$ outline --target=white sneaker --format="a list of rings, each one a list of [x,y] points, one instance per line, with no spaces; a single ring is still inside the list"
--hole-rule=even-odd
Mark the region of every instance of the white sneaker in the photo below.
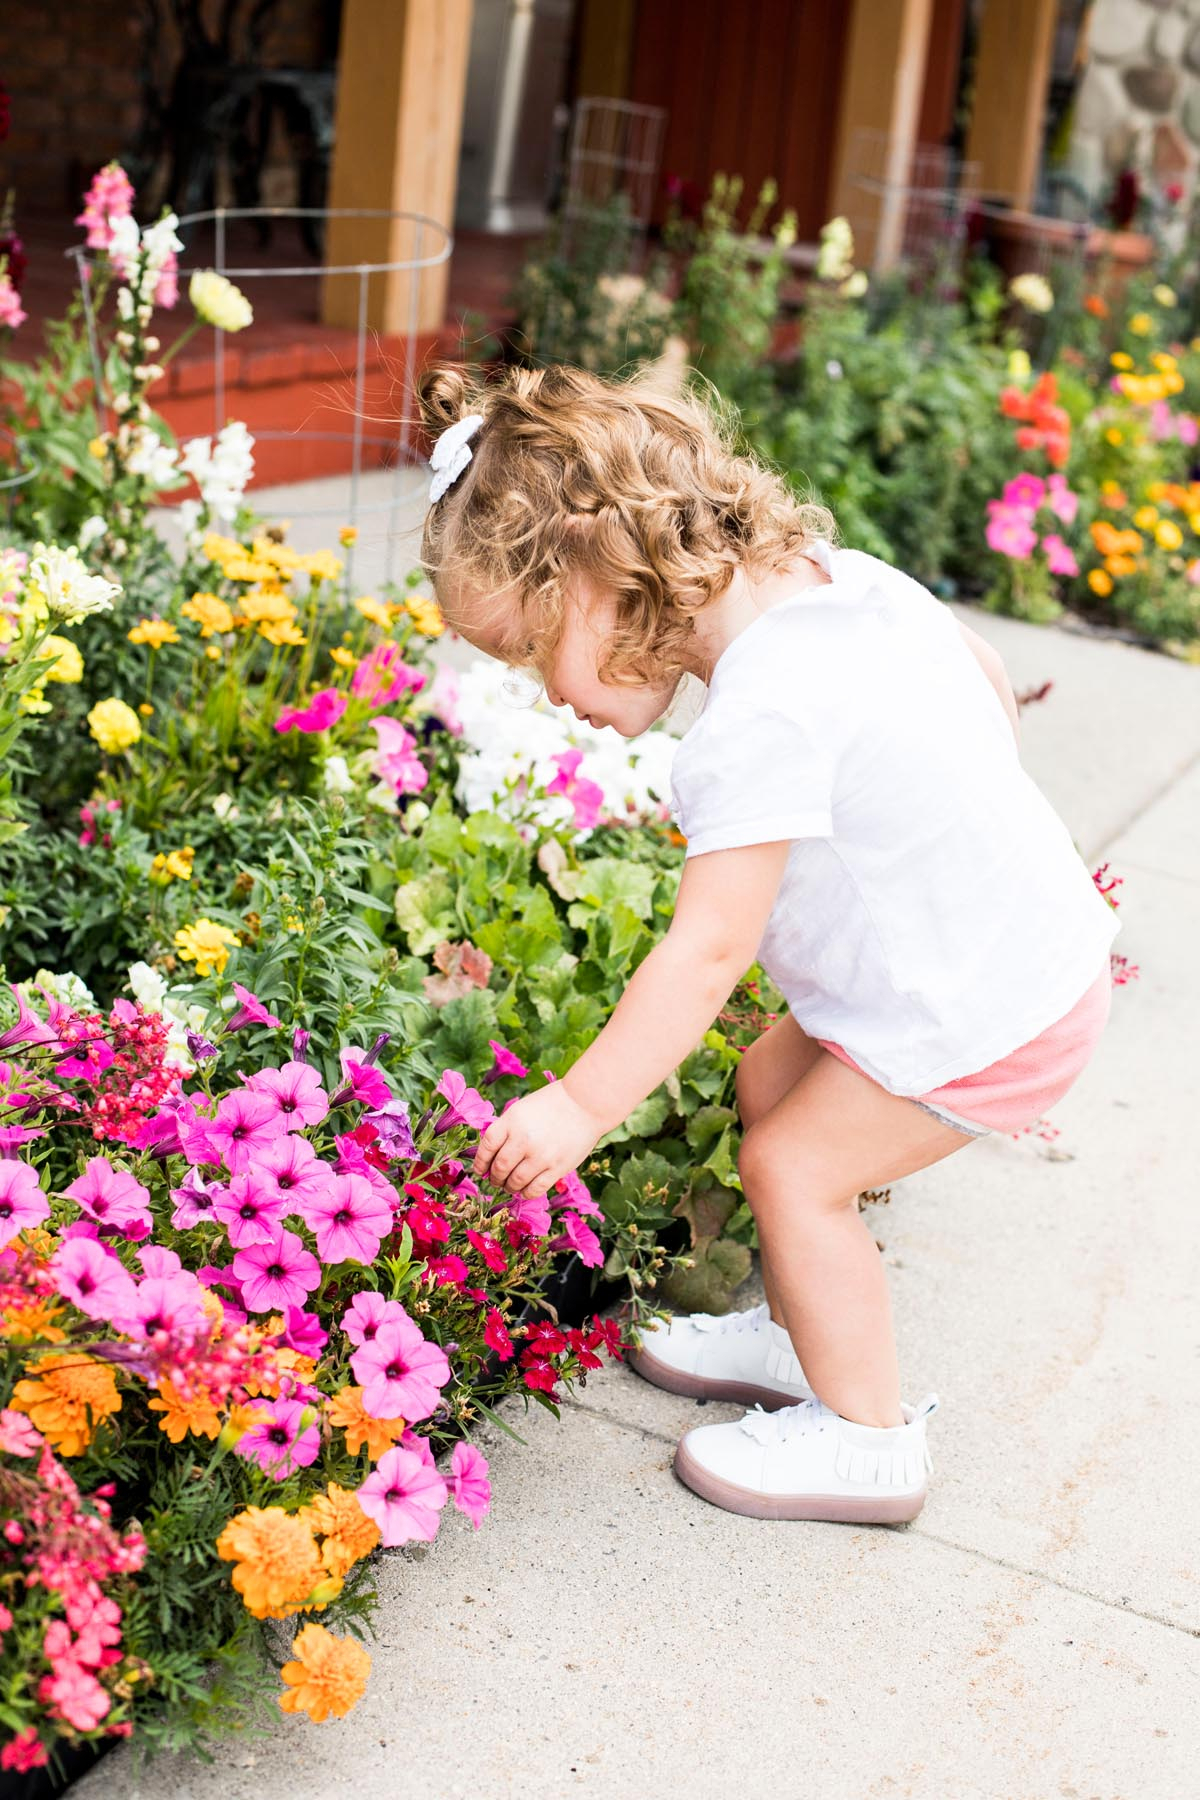
[[[755,1307],[722,1315],[696,1313],[652,1321],[642,1331],[642,1345],[628,1353],[628,1364],[651,1383],[672,1392],[694,1398],[721,1400],[773,1410],[812,1396],[786,1330],[770,1319],[767,1301]]]
[[[926,1500],[926,1474],[933,1472],[925,1435],[926,1420],[940,1404],[932,1393],[914,1407],[902,1402],[903,1426],[881,1429],[847,1421],[815,1397],[770,1413],[757,1407],[740,1420],[692,1428],[680,1438],[674,1458],[674,1471],[696,1494],[725,1509],[758,1518],[900,1524],[916,1517]]]

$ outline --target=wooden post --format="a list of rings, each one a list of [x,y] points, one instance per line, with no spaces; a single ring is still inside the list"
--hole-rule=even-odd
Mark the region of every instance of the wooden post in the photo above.
[[[1038,177],[1058,0],[986,0],[979,34],[974,81],[975,95],[965,157],[980,164],[979,191],[982,196],[1007,199],[1016,210],[1028,210],[1034,196]]]
[[[933,0],[854,0],[847,44],[834,161],[832,213],[845,215],[860,233],[873,230],[873,266],[882,270],[894,264],[902,245],[906,205],[905,187],[909,180],[924,90]],[[865,128],[879,135],[880,154],[864,166],[855,154],[855,131]],[[878,185],[874,194],[860,186],[858,178],[866,174]]]
[[[379,208],[425,214],[449,230],[453,223],[473,0],[344,0],[339,51],[334,153],[329,192],[330,208]],[[367,324],[384,333],[439,331],[444,319],[448,264],[424,270],[417,283],[415,319],[412,315],[413,275],[405,271],[371,277],[367,287]],[[324,259],[332,265],[398,261],[414,253],[414,231],[402,220],[348,218],[330,221]],[[323,281],[321,311],[325,323],[351,327],[358,323],[360,283],[356,276],[326,276]],[[441,238],[426,230],[420,254],[433,254]]]
[[[636,0],[583,0],[583,11],[579,26],[576,91],[581,97],[603,96],[621,99],[628,98],[631,56],[636,18]]]

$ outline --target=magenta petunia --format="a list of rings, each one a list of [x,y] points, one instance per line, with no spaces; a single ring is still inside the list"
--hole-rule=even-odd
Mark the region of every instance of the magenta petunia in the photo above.
[[[429,781],[428,771],[418,757],[416,739],[397,721],[390,718],[378,718],[372,722],[380,744],[372,762],[372,770],[379,780],[398,794],[412,794],[422,791]]]
[[[243,1088],[224,1095],[218,1105],[216,1115],[206,1128],[209,1137],[231,1174],[241,1173],[248,1168],[256,1153],[266,1149],[281,1135],[285,1128],[276,1105],[268,1095]]]
[[[136,1253],[144,1276],[165,1278],[182,1272],[182,1260],[176,1252],[164,1246],[147,1244]]]
[[[328,1334],[323,1328],[317,1315],[296,1306],[288,1306],[284,1313],[283,1344],[301,1354],[316,1359],[328,1341]]]
[[[305,1405],[294,1399],[277,1399],[269,1403],[269,1409],[242,1436],[235,1447],[238,1455],[257,1464],[266,1473],[278,1481],[284,1480],[298,1468],[310,1465],[317,1457],[320,1445],[319,1431],[315,1422],[304,1423]]]
[[[379,1525],[383,1546],[392,1547],[414,1540],[431,1541],[437,1533],[441,1510],[448,1497],[448,1486],[431,1462],[401,1445],[385,1452],[372,1473],[356,1491],[362,1510]]]
[[[121,1328],[148,1336],[157,1331],[172,1333],[196,1330],[207,1325],[207,1315],[204,1308],[202,1284],[195,1275],[185,1272],[168,1278],[148,1277],[137,1285],[129,1311],[118,1319]]]
[[[18,1233],[41,1223],[49,1214],[49,1202],[40,1185],[37,1174],[29,1164],[5,1159],[0,1161],[0,1247],[8,1244]]]
[[[493,1053],[493,1066],[484,1080],[484,1085],[490,1085],[506,1075],[524,1079],[528,1074],[528,1070],[514,1053],[501,1043],[489,1039],[489,1046]]]
[[[389,641],[376,645],[360,661],[351,679],[351,691],[372,707],[381,707],[401,699],[406,692],[419,693],[427,683],[425,673],[403,661],[400,645]]]
[[[533,1197],[522,1195],[512,1199],[507,1204],[507,1209],[513,1218],[521,1224],[526,1232],[535,1237],[544,1237],[549,1233],[551,1226],[550,1203],[546,1196]]]
[[[280,1137],[264,1151],[257,1153],[250,1171],[262,1187],[275,1193],[283,1209],[281,1217],[303,1210],[304,1205],[331,1191],[335,1180],[334,1170],[318,1156],[313,1146],[306,1138],[290,1133]]]
[[[456,1070],[444,1070],[435,1091],[449,1102],[448,1108],[439,1121],[436,1129],[439,1134],[457,1125],[464,1125],[483,1132],[496,1116],[493,1104],[467,1084],[464,1077]]]
[[[599,1240],[595,1233],[576,1212],[567,1210],[560,1215],[557,1222],[562,1229],[560,1236],[551,1239],[548,1246],[551,1250],[576,1251],[585,1267],[600,1267],[604,1261],[604,1254]]]
[[[0,1127],[0,1159],[15,1160],[23,1146],[30,1141],[48,1135],[43,1128],[18,1125]]]
[[[233,982],[234,993],[240,1004],[227,1021],[225,1029],[231,1033],[251,1024],[279,1028],[282,1023],[255,994],[239,983]]]
[[[126,1171],[115,1169],[104,1157],[96,1156],[89,1159],[84,1173],[63,1190],[66,1196],[76,1201],[80,1208],[103,1225],[120,1229],[151,1224],[148,1190]]]
[[[440,1346],[424,1338],[416,1324],[409,1320],[387,1323],[372,1341],[363,1345],[352,1354],[351,1365],[357,1382],[363,1386],[363,1410],[377,1418],[403,1417],[410,1421],[428,1418],[440,1400],[440,1389],[451,1377],[450,1363]]]
[[[389,1300],[377,1292],[364,1291],[356,1294],[341,1317],[341,1328],[355,1345],[360,1346],[373,1341],[384,1326],[397,1322],[414,1323],[400,1302]]]
[[[454,1447],[451,1459],[452,1482],[451,1489],[454,1504],[469,1518],[476,1531],[491,1505],[491,1489],[487,1474],[489,1463],[476,1446],[460,1440]]]
[[[577,1212],[600,1219],[604,1217],[602,1210],[592,1198],[590,1192],[577,1171],[570,1171],[557,1182],[555,1192],[564,1196],[560,1202],[557,1198],[550,1203],[556,1208],[564,1204],[574,1207]]]
[[[89,1317],[107,1321],[132,1316],[136,1297],[135,1282],[118,1259],[95,1239],[77,1237],[62,1243],[50,1262],[50,1269],[59,1293]]]
[[[383,1238],[392,1226],[392,1210],[361,1176],[350,1173],[335,1176],[332,1187],[325,1192],[299,1203],[298,1210],[316,1237],[318,1253],[324,1261],[332,1263],[354,1261],[369,1265],[377,1256]]]
[[[391,1100],[392,1096],[386,1077],[368,1061],[369,1054],[353,1046],[341,1050],[339,1054],[345,1085],[339,1090],[338,1099],[341,1104],[353,1098],[369,1108],[381,1108]]]
[[[284,707],[275,720],[275,730],[283,734],[295,728],[305,733],[314,733],[328,729],[342,717],[348,703],[346,695],[333,688],[325,688],[314,693],[306,707]]]
[[[213,1218],[215,1201],[226,1190],[219,1184],[208,1181],[194,1167],[189,1169],[180,1186],[171,1191],[175,1205],[171,1221],[177,1230],[188,1231],[202,1221]]]
[[[0,1051],[19,1045],[35,1046],[56,1044],[59,1040],[58,1032],[31,1010],[17,986],[9,984],[17,1000],[18,1014],[17,1021],[11,1026],[0,1032]]]
[[[1040,508],[1045,501],[1047,490],[1045,480],[1029,472],[1022,472],[1007,482],[1002,492],[1002,502],[1005,507],[1023,510],[1032,515]]]
[[[246,1084],[251,1091],[271,1097],[281,1119],[289,1131],[297,1131],[321,1123],[328,1114],[329,1101],[317,1071],[303,1061],[293,1060],[276,1069],[264,1069],[250,1076]]]
[[[577,775],[583,753],[580,749],[573,749],[555,755],[552,759],[558,772],[544,787],[548,795],[562,795],[570,801],[574,814],[574,825],[577,830],[590,830],[598,823],[602,815],[604,797],[603,788],[587,778]]]
[[[275,1232],[281,1225],[287,1209],[284,1201],[273,1185],[260,1180],[256,1169],[250,1169],[232,1177],[228,1188],[218,1195],[213,1207],[213,1216],[224,1225],[231,1244],[238,1249],[271,1242]]]
[[[307,1296],[321,1284],[321,1265],[295,1233],[280,1227],[269,1244],[252,1246],[237,1253],[232,1264],[233,1273],[240,1285],[242,1301],[250,1313],[281,1311],[292,1305],[303,1306]]]

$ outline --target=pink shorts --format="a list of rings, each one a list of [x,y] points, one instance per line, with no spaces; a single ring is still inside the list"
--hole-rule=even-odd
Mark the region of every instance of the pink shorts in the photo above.
[[[1014,1132],[1042,1117],[1070,1088],[1089,1061],[1107,1022],[1112,1001],[1112,979],[1108,961],[1079,1001],[1064,1016],[1023,1045],[982,1070],[958,1078],[915,1099],[915,1103],[969,1136],[983,1136],[994,1130]],[[835,1042],[818,1039],[824,1048],[861,1073],[867,1073]]]

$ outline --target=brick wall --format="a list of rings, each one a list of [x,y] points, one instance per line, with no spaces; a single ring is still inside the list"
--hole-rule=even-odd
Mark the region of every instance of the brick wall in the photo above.
[[[93,0],[2,0],[0,7],[0,77],[9,93],[12,118],[8,139],[0,145],[0,195],[15,186],[18,214],[78,212],[83,190],[95,169],[124,150],[135,137],[141,112],[140,72],[147,55],[141,10]],[[338,0],[280,0],[263,45],[263,61],[269,65],[317,66],[335,54]],[[291,197],[288,146],[276,132],[264,175],[264,201],[284,205]],[[154,58],[155,79],[165,93],[178,56],[178,41],[169,24],[167,0],[157,0],[162,24]],[[205,0],[205,17],[215,17],[218,0]],[[153,199],[153,180],[143,190],[144,198]]]

